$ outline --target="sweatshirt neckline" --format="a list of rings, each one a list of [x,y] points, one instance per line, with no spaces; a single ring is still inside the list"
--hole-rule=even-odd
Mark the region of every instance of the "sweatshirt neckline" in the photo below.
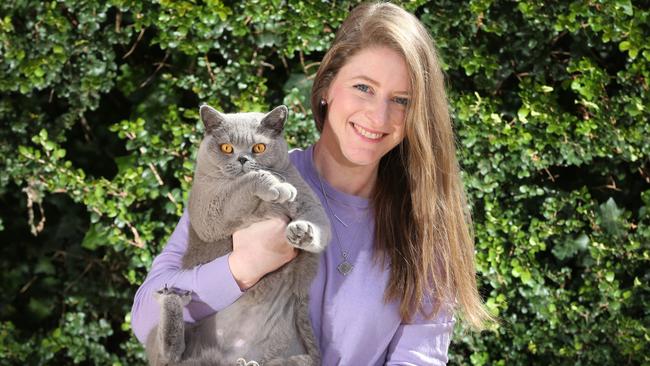
[[[321,192],[326,194],[330,204],[335,203],[345,206],[350,206],[359,209],[367,209],[370,204],[370,200],[367,198],[342,192],[330,185],[324,177],[320,176],[320,180],[319,182],[319,174],[315,168],[314,157],[314,145],[310,145],[305,152],[307,170],[309,178],[320,193],[321,187],[320,182],[321,181],[324,192]]]

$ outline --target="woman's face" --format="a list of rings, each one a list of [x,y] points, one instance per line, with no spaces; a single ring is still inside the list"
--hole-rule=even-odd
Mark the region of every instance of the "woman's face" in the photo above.
[[[380,158],[401,142],[404,136],[406,110],[409,99],[410,85],[406,63],[400,54],[390,48],[378,46],[364,49],[349,59],[339,71],[329,87],[326,95],[327,113],[321,140],[340,163],[349,166],[376,166],[379,162]]]

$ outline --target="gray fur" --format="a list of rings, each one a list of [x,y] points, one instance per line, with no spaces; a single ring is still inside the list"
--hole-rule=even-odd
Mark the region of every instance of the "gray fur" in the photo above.
[[[318,200],[289,160],[286,143],[281,134],[288,111],[285,106],[280,106],[266,114],[254,113],[223,114],[204,104],[199,112],[207,130],[199,148],[193,186],[189,198],[190,233],[188,248],[182,263],[183,268],[191,268],[233,251],[231,237],[234,231],[267,218],[285,215],[290,219],[286,232],[288,242],[301,250],[294,260],[264,277],[229,307],[194,324],[184,324],[181,310],[190,297],[163,289],[157,296],[161,306],[160,323],[149,333],[146,349],[151,365],[240,365],[253,366],[258,363],[263,366],[286,365],[320,365],[320,358],[308,314],[308,290],[318,267],[318,254],[326,247],[330,237],[329,221]],[[235,146],[232,154],[224,154],[219,147],[225,142]],[[257,143],[267,144],[264,153],[254,154],[251,147]]]

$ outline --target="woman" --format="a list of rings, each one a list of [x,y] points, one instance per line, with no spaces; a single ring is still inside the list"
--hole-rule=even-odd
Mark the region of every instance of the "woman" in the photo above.
[[[467,323],[479,329],[488,318],[476,289],[473,246],[469,217],[460,178],[442,74],[433,44],[427,31],[413,15],[392,3],[362,4],[354,9],[339,30],[317,73],[311,94],[312,108],[321,137],[315,145],[304,151],[292,151],[291,160],[322,201],[332,224],[332,241],[321,258],[319,270],[310,290],[310,317],[320,348],[323,365],[445,364],[455,313],[460,312]],[[134,330],[141,342],[157,322],[158,308],[151,293],[166,284],[192,291],[194,300],[186,308],[186,321],[195,321],[227,307],[265,274],[275,270],[295,257],[296,253],[285,241],[286,222],[280,219],[267,220],[233,234],[233,252],[190,271],[180,271],[180,262],[187,245],[188,217],[184,214],[164,250],[155,260],[152,270],[136,295],[132,313]]]

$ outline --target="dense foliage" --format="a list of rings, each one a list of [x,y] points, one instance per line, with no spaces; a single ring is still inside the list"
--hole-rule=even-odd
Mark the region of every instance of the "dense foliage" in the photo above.
[[[285,102],[292,111],[287,136],[293,146],[304,146],[315,139],[308,97],[312,75],[353,1],[319,2],[264,0],[233,2],[184,0],[147,2],[131,0],[42,1],[14,0],[0,2],[0,210],[0,364],[143,364],[143,350],[131,334],[129,313],[133,294],[180,216],[192,180],[193,161],[202,131],[196,107],[203,101],[226,111],[263,110]],[[530,0],[441,0],[404,3],[431,30],[445,63],[464,176],[473,209],[481,290],[489,307],[502,321],[490,331],[476,334],[458,329],[451,347],[451,365],[650,365],[650,163],[650,7],[648,2],[624,0],[580,0],[545,2]]]

